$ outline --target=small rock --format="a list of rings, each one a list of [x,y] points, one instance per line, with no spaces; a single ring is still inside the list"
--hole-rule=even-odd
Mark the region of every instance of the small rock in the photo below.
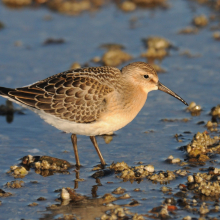
[[[200,208],[199,210],[200,214],[204,215],[208,213],[209,211],[208,206],[207,208],[206,203],[203,203]]]
[[[76,69],[81,68],[81,66],[78,62],[74,62],[74,64],[73,62],[70,68],[71,69]]]
[[[111,193],[116,194],[123,194],[125,191],[125,189],[123,189],[120,187],[117,188]]]
[[[21,7],[29,5],[32,3],[32,0],[21,0],[23,1],[19,0],[2,0],[2,2],[6,5],[14,7]]]
[[[43,197],[40,197],[36,200],[39,201],[43,201],[47,200],[47,199]]]
[[[121,171],[129,169],[129,166],[123,161],[124,162],[119,162],[115,164],[116,163],[112,163],[110,166],[110,169],[112,169],[116,171]]]
[[[212,35],[215,40],[219,41],[220,39],[220,32],[218,31],[216,32],[214,32],[213,35]]]
[[[190,216],[186,216],[181,220],[191,220],[193,218]]]
[[[169,217],[168,210],[167,211],[167,206],[165,205],[161,210],[159,214],[159,216],[163,219],[165,219]]]
[[[208,23],[208,17],[207,19],[206,15],[198,15],[200,16],[196,16],[193,20],[193,24],[198,27],[203,27],[207,25]]]
[[[198,28],[194,27],[189,27],[191,26],[184,28],[178,31],[178,34],[194,34],[198,33]]]
[[[165,186],[163,186],[162,188],[161,186],[161,191],[164,192],[166,192],[170,191],[170,188],[169,188]]]
[[[118,198],[120,199],[126,199],[130,198],[130,195],[126,193],[126,194],[123,195]]]
[[[106,194],[102,197],[104,202],[107,203],[117,200],[112,194],[108,193]]]
[[[28,174],[28,171],[24,168],[26,167],[15,167],[17,168],[13,169],[13,176],[16,177],[20,177],[21,178]]]
[[[145,220],[145,218],[141,215],[137,215],[139,214],[135,213],[132,219],[133,220]]]
[[[61,199],[66,200],[70,200],[70,193],[65,189],[67,188],[62,188],[61,195],[60,194]]]
[[[129,54],[119,49],[115,49],[117,50],[110,50],[105,53],[102,58],[103,64],[107,66],[111,66],[115,67],[118,66],[124,62],[128,61],[132,59],[132,56]]]
[[[194,182],[194,177],[191,175],[190,174],[187,178],[188,182],[190,183]]]
[[[195,102],[191,102],[187,108],[185,109],[190,112],[191,112],[192,117],[193,116],[197,116],[201,114],[200,113],[202,109],[202,107],[201,106],[196,104]]]
[[[134,190],[135,192],[139,192],[140,190],[140,188],[135,188]]]
[[[133,201],[129,203],[129,206],[136,206],[140,204],[137,200],[133,200]]]
[[[32,207],[37,206],[38,206],[38,203],[32,202],[34,203],[29,204],[28,206]]]
[[[92,60],[92,62],[97,63],[99,63],[101,60],[102,59],[98,56],[94,57]]]
[[[134,11],[136,8],[136,4],[131,1],[125,1],[121,4],[120,8],[124,11],[127,12]]]
[[[173,158],[171,162],[174,164],[174,163],[178,163],[182,161],[178,158],[175,158],[174,160]]]
[[[199,176],[195,176],[194,179],[196,183],[201,183],[203,180],[204,179]]]
[[[171,155],[166,159],[169,160],[173,160],[175,158]]]
[[[44,45],[61,44],[65,43],[65,40],[61,38],[59,39],[49,38],[45,40],[43,44]]]
[[[152,165],[148,165],[144,167],[145,170],[151,173],[155,172],[154,171],[154,166]]]
[[[0,197],[8,197],[12,195],[12,193],[8,192],[3,191],[5,190],[0,189]]]
[[[6,187],[11,188],[20,188],[24,186],[24,181],[20,181],[16,180],[16,181],[7,182],[6,185]]]

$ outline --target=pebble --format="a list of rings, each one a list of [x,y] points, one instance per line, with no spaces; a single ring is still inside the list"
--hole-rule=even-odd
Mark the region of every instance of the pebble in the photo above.
[[[127,194],[125,194],[118,198],[121,199],[126,199],[130,198],[130,195],[126,193]]]
[[[161,60],[166,56],[168,55],[168,49],[170,49],[172,45],[171,44],[168,40],[162,37],[158,36],[154,36],[144,39],[143,40],[147,48],[147,50],[146,52],[141,54],[141,57],[145,57],[148,59],[152,60],[157,59]]]
[[[208,206],[207,208],[206,203],[203,203],[200,208],[199,210],[200,214],[204,215],[208,213],[209,211]]]
[[[26,155],[28,156],[24,156],[22,159],[22,164],[29,165],[35,161],[35,158],[31,155]]]
[[[191,175],[190,174],[187,178],[187,179],[189,183],[193,183],[194,181],[194,177]]]
[[[166,49],[171,47],[172,46],[170,42],[166,39],[162,37],[158,36],[153,36],[149,37],[147,39],[143,39],[143,40],[148,48],[162,49]]]
[[[28,171],[24,168],[26,167],[17,167],[17,168],[12,171],[14,171],[14,175],[20,176],[18,175],[24,176],[28,174]]]
[[[219,173],[219,169],[217,168],[215,168],[213,172],[215,173],[213,174],[218,174]]]
[[[2,0],[3,3],[9,6],[20,7],[30,5],[32,2],[32,0]]]
[[[154,174],[154,175],[147,177],[151,180],[154,181],[163,182],[167,182],[172,180],[176,178],[176,176],[174,172],[172,171],[167,171],[165,172],[159,172],[158,174]]]
[[[97,63],[99,63],[101,61],[101,57],[97,56],[93,58],[92,61],[92,62]]]
[[[115,189],[112,193],[115,194],[123,194],[125,191],[126,190],[121,188],[123,187],[119,187]]]
[[[42,156],[34,160],[37,161],[34,164],[34,165],[36,169],[47,170],[53,170],[64,171],[71,167],[71,165],[68,161],[60,159],[54,157],[46,156]]]
[[[110,169],[112,169],[118,172],[122,172],[120,174],[120,178],[122,178],[126,180],[133,179],[138,179],[151,176],[152,174],[153,176],[154,168],[152,165],[148,165],[144,166],[145,165],[141,165],[134,167],[130,167],[124,162],[119,162],[115,164],[111,164]]]
[[[12,193],[8,192],[3,191],[5,190],[0,189],[0,197],[8,197],[12,195]]]
[[[197,200],[193,199],[192,201],[193,203],[197,203]]]
[[[204,179],[199,176],[195,176],[194,178],[196,183],[201,183],[203,180]]]
[[[159,214],[159,215],[162,219],[170,217],[169,216],[167,208],[167,205],[165,205],[161,210]]]
[[[148,165],[144,167],[145,170],[151,173],[155,172],[154,171],[154,166],[152,165]]]
[[[121,4],[120,8],[124,11],[127,12],[134,11],[136,8],[136,4],[131,1],[125,1]]]
[[[178,158],[175,158],[174,160],[173,158],[171,162],[174,164],[174,163],[178,163],[182,161]]]
[[[195,17],[194,16],[193,23],[194,25],[198,27],[203,27],[207,25],[208,23],[209,22],[207,17],[205,16],[207,15],[199,15]]]
[[[175,158],[171,155],[169,156],[168,156],[167,160],[173,160]]]
[[[24,186],[24,181],[20,181],[16,180],[16,181],[7,182],[6,185],[8,188],[20,188]]]
[[[187,145],[186,150],[188,154],[188,160],[192,162],[204,162],[210,159],[207,154],[210,153],[216,153],[220,152],[220,145],[216,144],[217,143],[219,142],[219,138],[220,137],[216,136],[212,138],[208,135],[206,131],[202,133],[198,132],[193,138],[193,139],[190,144]]]
[[[196,104],[195,102],[191,102],[187,108],[185,109],[190,112],[192,116],[196,116],[200,115],[202,108],[201,106]]]
[[[73,15],[75,16],[80,14],[85,11],[92,10],[92,7],[95,7],[95,5],[93,6],[92,2],[86,0],[78,1],[72,1],[66,0],[68,1],[48,1],[47,6],[51,9],[55,11],[69,15]]]
[[[109,203],[105,205],[108,207],[113,207],[115,205],[111,203]]]
[[[74,62],[73,64],[72,62],[70,69],[74,69],[81,68],[81,66],[78,62]]]
[[[121,171],[129,169],[129,166],[123,161],[124,162],[119,162],[115,164],[116,163],[112,163],[110,166],[110,169],[112,169],[116,171]]]
[[[137,213],[133,216],[132,220],[145,220],[145,219],[142,215],[138,215]]]
[[[212,116],[215,117],[220,117],[220,105],[216,105],[218,106],[212,108],[211,113]]]
[[[178,34],[194,34],[198,33],[198,28],[197,27],[193,27],[189,26],[187,27],[186,27],[178,31]]]
[[[102,57],[102,61],[104,65],[108,66],[112,66],[115,67],[120,65],[125,62],[126,62],[132,59],[132,56],[129,54],[125,52],[120,49],[116,49],[114,50],[110,50],[105,53]]]
[[[140,190],[140,188],[135,188],[134,190],[135,192],[139,192]]]
[[[162,188],[161,186],[161,191],[164,192],[166,192],[170,191],[170,188],[169,188],[165,186],[163,186]]]
[[[39,201],[43,201],[47,200],[47,199],[43,197],[40,197],[36,200]]]
[[[220,39],[220,32],[218,31],[216,32],[214,32],[212,36],[213,36],[214,39],[219,41]]]
[[[211,132],[216,131],[218,131],[217,126],[219,125],[215,122],[208,121],[206,125],[206,126]]]
[[[117,200],[117,198],[112,195],[113,194],[108,193],[106,194],[102,197],[104,202],[107,203]]]
[[[28,206],[32,207],[37,206],[38,206],[38,203],[32,202],[34,203],[29,204]]]
[[[66,200],[70,200],[70,195],[68,191],[64,188],[62,188],[61,195],[60,194],[61,199]]]

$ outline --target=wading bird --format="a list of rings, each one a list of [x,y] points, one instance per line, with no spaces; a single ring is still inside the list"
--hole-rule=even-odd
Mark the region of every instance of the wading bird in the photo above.
[[[15,89],[0,87],[0,95],[10,100],[30,109],[36,113],[48,123],[61,130],[68,133],[72,133],[71,137],[75,155],[76,165],[80,167],[80,164],[77,147],[77,134],[89,136],[98,154],[102,165],[106,165],[98,146],[95,136],[111,133],[122,128],[134,119],[144,105],[146,101],[148,93],[153,90],[160,90],[169,94],[178,99],[186,105],[188,105],[182,98],[159,82],[157,74],[151,65],[143,62],[134,62],[124,67],[120,70],[116,68],[107,66],[100,67],[80,68],[67,71],[58,74],[24,87]]]

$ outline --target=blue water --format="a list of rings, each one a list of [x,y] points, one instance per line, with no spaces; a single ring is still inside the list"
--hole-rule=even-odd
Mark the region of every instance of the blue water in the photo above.
[[[5,28],[0,31],[0,85],[7,87],[20,87],[32,83],[68,69],[73,62],[86,63],[96,56],[102,56],[104,50],[98,47],[104,43],[116,43],[125,45],[125,51],[129,53],[135,58],[131,61],[145,61],[139,56],[145,49],[141,39],[154,35],[163,36],[172,42],[179,50],[171,50],[170,55],[163,60],[161,64],[168,72],[159,75],[160,81],[189,102],[194,101],[204,109],[199,117],[193,117],[185,111],[185,107],[182,103],[170,96],[159,91],[154,91],[149,94],[147,102],[135,120],[121,130],[116,132],[111,143],[107,145],[102,137],[97,138],[102,153],[107,163],[124,161],[133,166],[141,160],[146,164],[153,164],[156,170],[172,170],[179,169],[179,165],[171,165],[163,162],[170,155],[184,159],[184,155],[178,148],[189,143],[195,133],[205,131],[204,125],[198,125],[197,122],[210,120],[209,112],[211,108],[219,103],[219,83],[220,79],[219,42],[213,40],[210,27],[217,22],[214,21],[194,35],[180,35],[176,32],[190,24],[194,16],[203,13],[208,16],[213,13],[209,8],[189,1],[179,0],[168,1],[171,7],[167,9],[139,9],[130,13],[124,13],[111,3],[93,13],[86,12],[78,16],[67,16],[52,12],[45,7],[15,9],[11,9],[0,3],[0,21],[5,24]],[[65,159],[74,164],[74,155],[69,134],[65,134],[47,124],[36,115],[28,110],[23,110],[24,115],[15,114],[13,122],[9,124],[4,116],[0,116],[0,188],[13,193],[13,197],[1,198],[0,219],[51,219],[66,213],[71,213],[71,207],[62,207],[58,210],[46,210],[49,205],[59,203],[54,201],[59,195],[53,191],[63,187],[74,187],[75,174],[71,168],[70,175],[57,174],[47,177],[42,177],[31,170],[24,179],[25,187],[20,189],[8,189],[3,186],[14,178],[6,173],[12,165],[18,164],[20,158],[28,154],[37,155],[46,155]],[[105,194],[120,186],[126,189],[131,196],[131,200],[125,200],[123,204],[128,204],[132,199],[136,199],[142,204],[130,210],[140,213],[146,213],[155,206],[159,206],[163,200],[164,195],[160,190],[161,184],[156,185],[145,179],[140,184],[136,183],[124,182],[112,175],[101,179],[102,186],[98,186],[97,194],[99,199]],[[93,173],[92,168],[99,163],[98,157],[88,137],[78,136],[78,144],[80,160],[83,166],[80,170],[80,177],[86,180],[79,183],[77,192],[92,198],[91,190],[97,183],[90,177]],[[73,206],[75,213],[84,217],[85,212],[92,213],[96,212],[98,218],[104,212],[100,206],[93,209],[86,207],[77,208]],[[61,38],[65,40],[65,44],[44,46],[43,42],[48,38]],[[179,178],[168,185],[176,192],[178,184],[186,182],[186,178]],[[188,49],[194,54],[202,55],[196,58],[188,58],[179,54]],[[177,119],[190,118],[190,122],[161,122],[165,118]],[[183,143],[178,143],[174,137],[175,133],[184,135]],[[175,219],[180,219],[189,214],[185,211],[179,211]],[[137,19],[136,28],[130,28],[130,21],[133,17]],[[133,188],[140,188],[144,193],[133,192]],[[28,207],[27,205],[36,202],[40,205],[34,207]],[[41,196],[46,197],[46,201],[35,201]],[[49,15],[53,19],[46,21],[44,17]],[[0,104],[5,104],[5,99],[0,97]],[[21,46],[14,46],[17,41],[21,42]],[[29,182],[34,180],[38,181],[38,185]],[[149,129],[155,131],[146,134]],[[182,134],[190,130],[191,134]],[[70,153],[63,153],[66,149]],[[195,168],[191,172],[199,171]],[[107,184],[108,180],[114,184]],[[95,203],[99,200],[91,200]],[[21,107],[14,105],[17,109]],[[216,160],[220,160],[217,155]]]

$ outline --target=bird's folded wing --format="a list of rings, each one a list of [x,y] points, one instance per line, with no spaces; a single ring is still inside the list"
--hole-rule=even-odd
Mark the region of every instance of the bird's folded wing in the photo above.
[[[112,86],[105,83],[107,77],[115,77],[111,80],[117,80],[117,76],[111,76],[111,71],[105,69],[108,67],[101,67],[97,68],[85,68],[67,71],[53,76],[26,87],[18,88],[14,90],[8,91],[8,96],[20,102],[29,106],[46,112],[60,118],[79,123],[89,123],[97,120],[102,112],[105,111],[106,105],[106,96],[113,91]],[[120,74],[119,69],[117,74]]]

